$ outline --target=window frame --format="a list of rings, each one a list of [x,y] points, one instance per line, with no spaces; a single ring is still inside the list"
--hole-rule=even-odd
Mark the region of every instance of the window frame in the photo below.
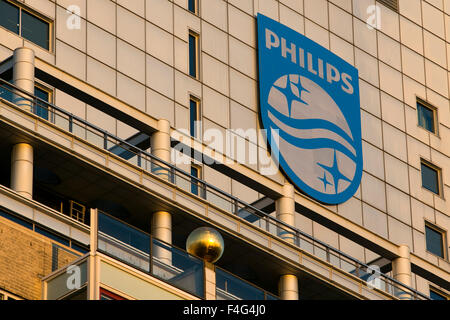
[[[438,295],[443,297],[446,301],[450,300],[450,296],[441,290],[431,285],[429,285],[430,297],[431,299],[431,292],[433,292]]]
[[[420,168],[421,176],[421,186],[423,189],[428,191],[439,197],[444,198],[443,195],[443,190],[442,173],[442,169],[438,167],[430,162],[422,158],[420,159],[421,169]],[[437,172],[437,180],[438,194],[433,191],[427,188],[423,185],[423,174],[422,165],[423,165]]]
[[[192,138],[197,139],[201,136],[201,126],[199,123],[201,120],[201,100],[197,97],[191,94],[189,96],[189,123],[190,129],[189,127],[189,132]],[[195,103],[196,113],[196,119],[193,120],[194,122],[194,128],[192,128],[192,117],[191,104],[192,102]]]
[[[447,239],[447,234],[446,230],[443,229],[431,222],[427,220],[425,220],[424,226],[425,246],[425,250],[426,252],[446,261],[448,256]],[[427,245],[427,236],[426,238],[427,227],[432,230],[440,234],[441,236],[441,243],[442,255],[444,256],[440,256],[428,250]]]
[[[416,108],[417,122],[417,126],[425,130],[429,133],[439,136],[439,129],[438,112],[437,107],[434,106],[419,97],[416,97]],[[420,126],[419,111],[419,104],[423,107],[432,111],[433,115],[433,121],[434,131],[431,131],[421,125]]]
[[[29,42],[45,51],[52,53],[54,52],[54,38],[53,40],[54,34],[54,21],[50,18],[40,13],[33,9],[28,7],[23,3],[21,3],[15,0],[1,0],[11,4],[19,9],[19,25],[18,34],[2,26],[1,27],[10,32],[20,37],[24,40]],[[22,36],[22,11],[24,11],[36,18],[48,24],[49,33],[48,36],[48,49]]]
[[[187,0],[187,10],[193,14],[198,15],[199,11],[199,0]],[[193,1],[194,9],[194,11],[190,10],[190,5],[191,1]]]
[[[109,298],[111,299],[104,299],[108,301],[115,300],[130,300],[116,293],[111,291],[111,290],[100,287],[99,294],[99,300],[102,300],[102,296],[104,296]]]
[[[49,104],[53,104],[54,98],[54,89],[41,82],[36,79],[35,80],[35,85],[34,83],[35,88],[37,88],[48,93],[48,102]],[[48,106],[48,119],[42,118],[50,122],[54,123],[55,120],[54,115],[55,117],[54,112],[51,112],[51,108],[52,107]]]
[[[200,58],[199,60],[200,54],[199,42],[200,34],[196,32],[190,29],[189,28],[188,37],[188,75],[193,78],[197,80],[200,80]],[[192,36],[196,40],[194,41],[195,45],[195,75],[191,75],[191,43],[190,39]]]
[[[201,189],[202,187],[200,183],[198,182],[194,182],[194,181],[191,177],[191,193],[193,194],[201,197]],[[202,168],[201,166],[194,163],[191,163],[190,170],[191,176],[192,174],[192,169],[193,169],[197,170],[197,174],[196,178],[200,180],[202,180]],[[197,192],[196,193],[194,192],[193,191],[194,186],[197,188]]]

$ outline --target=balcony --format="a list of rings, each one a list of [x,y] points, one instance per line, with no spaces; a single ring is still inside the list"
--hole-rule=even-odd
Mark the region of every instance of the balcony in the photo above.
[[[2,93],[3,98],[20,96],[30,107],[29,111],[39,115],[31,120],[22,121],[18,119],[26,115],[17,108],[6,115],[20,122],[21,127],[32,132],[42,121],[42,128],[37,136],[41,138],[48,134],[52,136],[51,144],[58,143],[82,160],[93,159],[92,166],[107,165],[109,174],[95,174],[89,178],[87,173],[84,177],[89,181],[89,192],[73,186],[67,186],[68,192],[86,200],[79,203],[90,203],[92,207],[102,208],[98,204],[99,193],[111,203],[117,202],[115,197],[91,189],[103,186],[108,189],[117,184],[117,179],[138,181],[161,195],[155,198],[161,203],[162,196],[168,199],[177,199],[176,203],[163,203],[156,205],[164,208],[181,204],[175,211],[188,209],[189,213],[196,215],[195,219],[206,219],[201,211],[205,211],[208,220],[212,220],[229,230],[234,230],[261,248],[269,247],[270,252],[297,262],[306,252],[304,261],[312,268],[316,268],[318,273],[330,274],[330,271],[319,271],[332,267],[348,274],[344,277],[351,279],[357,287],[359,278],[365,283],[372,271],[369,266],[317,240],[297,229],[289,226],[264,212],[168,163],[156,158],[151,154],[81,119],[76,117],[64,110],[23,92],[2,80],[1,89],[10,94]],[[383,274],[377,274],[384,284],[379,288],[384,288],[387,294],[391,295],[394,287],[401,287],[401,284]],[[70,166],[71,178],[77,174],[84,174],[84,171],[73,172],[73,164],[75,160],[65,155],[60,155],[60,161],[55,166]],[[135,198],[136,189],[128,187],[120,191],[120,198],[124,204],[127,198]],[[146,207],[144,199],[135,204],[128,204],[136,208],[136,212]],[[125,217],[131,215],[129,210],[119,208],[116,213]],[[133,216],[134,222],[141,225],[145,225],[143,217]],[[169,178],[169,183],[157,179],[162,173]],[[404,288],[418,298],[422,297],[419,293],[409,288]],[[43,155],[50,148],[41,142],[35,142],[42,145]],[[288,237],[293,240],[293,245],[288,245],[283,242]],[[198,195],[192,193],[192,184],[197,185]],[[186,235],[185,230],[174,236],[181,238]],[[39,108],[46,108],[44,119]],[[113,172],[117,172],[116,179],[109,176]],[[59,132],[48,133],[55,128],[59,128]],[[86,172],[93,171],[78,163],[77,165],[86,168]],[[69,140],[64,136],[67,132],[71,136]],[[67,161],[68,165],[59,163],[61,161]],[[103,157],[102,151],[106,156],[106,161]],[[45,117],[52,125],[48,125]],[[150,207],[155,208],[155,202]],[[106,182],[114,180],[111,184]],[[58,190],[64,189],[59,186]]]

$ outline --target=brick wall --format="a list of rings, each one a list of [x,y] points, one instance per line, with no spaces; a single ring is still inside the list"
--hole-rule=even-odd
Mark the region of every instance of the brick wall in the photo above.
[[[42,277],[52,273],[52,259],[54,258],[52,252],[52,246],[55,242],[22,226],[8,220],[0,216],[0,288],[27,299],[42,299]],[[75,254],[59,249],[57,257],[57,264],[58,268],[68,264],[77,258]],[[65,246],[58,244],[59,248]]]

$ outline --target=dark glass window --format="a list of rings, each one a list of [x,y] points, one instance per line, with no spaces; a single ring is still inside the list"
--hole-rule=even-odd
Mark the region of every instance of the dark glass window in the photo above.
[[[40,227],[36,226],[35,227],[35,232],[36,232],[46,237],[65,245],[69,247],[70,245],[69,240],[66,239],[57,235],[52,232]]]
[[[5,0],[0,0],[0,25],[34,43],[48,50],[50,47],[50,24],[34,15],[19,7],[12,4]]]
[[[443,233],[427,225],[425,227],[426,245],[427,251],[428,251],[442,258],[444,258],[443,236]]]
[[[45,119],[48,120],[49,118],[48,106],[44,103],[43,103],[39,101],[37,103],[36,114],[40,117]],[[47,91],[41,88],[36,86],[35,89],[35,96],[47,102],[50,102],[50,93]]]
[[[22,10],[22,36],[26,39],[48,50],[49,50],[49,23],[46,22],[29,13],[26,11]]]
[[[71,244],[71,248],[72,248],[77,251],[83,253],[81,254],[85,254],[89,252],[89,249],[84,246],[85,245],[81,245],[74,243],[72,240]]]
[[[196,4],[197,0],[189,0],[188,3],[188,10],[195,14],[197,11]]]
[[[199,186],[197,180],[191,178],[191,192],[196,195],[200,194],[199,193]],[[196,178],[199,178],[199,169],[196,167],[192,166],[191,169],[191,175]]]
[[[19,11],[20,11],[18,7],[4,0],[0,0],[0,25],[13,32],[17,34],[19,34]]]
[[[418,118],[418,125],[429,131],[435,133],[435,123],[434,114],[435,114],[434,110],[418,102],[417,104]]]
[[[192,137],[197,137],[198,132],[197,128],[198,122],[198,101],[197,101],[194,99],[190,99],[190,133]]]
[[[421,164],[422,182],[422,186],[427,189],[437,194],[439,194],[439,171],[427,165],[422,162]]]
[[[447,299],[444,295],[440,294],[433,290],[430,290],[430,298],[433,300],[447,300]]]
[[[14,215],[7,213],[3,211],[0,211],[0,216],[1,216],[10,220],[27,228],[32,230],[33,228],[33,224],[18,217]]]
[[[98,218],[98,227],[99,231],[125,243],[146,253],[150,252],[150,239],[149,235],[123,223],[103,213],[99,213]]]
[[[197,77],[197,36],[194,35],[190,33],[189,36],[189,75],[194,76],[192,77]]]

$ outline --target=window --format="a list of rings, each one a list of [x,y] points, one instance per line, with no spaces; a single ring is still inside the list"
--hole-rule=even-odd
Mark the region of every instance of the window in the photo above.
[[[197,99],[191,96],[190,99],[190,132],[191,136],[195,138],[199,136],[200,122],[200,101]]]
[[[52,101],[52,91],[49,89],[39,84],[35,84],[35,96],[47,102],[51,103]],[[39,101],[37,103],[35,114],[44,119],[49,120],[49,116],[48,105]]]
[[[6,0],[0,0],[0,25],[30,41],[50,51],[50,23],[30,12]]]
[[[0,25],[13,32],[17,34],[19,34],[19,25],[20,20],[19,19],[19,15],[20,11],[19,8],[4,0],[0,0]]]
[[[398,12],[398,0],[379,0],[377,1],[383,4],[389,8],[395,11],[396,12]]]
[[[435,226],[427,222],[425,224],[426,250],[442,258],[445,258],[445,248],[444,244],[445,240],[445,234],[442,230]]]
[[[197,1],[199,0],[188,0],[188,10],[193,13],[196,14],[197,14],[197,6],[198,8],[197,3],[198,5]]]
[[[197,180],[193,178],[191,178],[191,192],[196,195],[199,195],[199,184]],[[193,165],[191,167],[191,175],[196,178],[200,179],[200,167]]]
[[[433,133],[436,133],[436,109],[430,106],[423,102],[419,101],[417,103],[418,121],[418,125],[423,128]]]
[[[440,169],[422,160],[421,164],[422,186],[432,192],[438,195],[440,194],[440,185],[441,187],[440,178]]]
[[[189,75],[196,78],[198,77],[198,35],[192,32],[189,32]]]
[[[433,300],[448,300],[448,299],[446,295],[440,291],[430,286],[430,298]]]

